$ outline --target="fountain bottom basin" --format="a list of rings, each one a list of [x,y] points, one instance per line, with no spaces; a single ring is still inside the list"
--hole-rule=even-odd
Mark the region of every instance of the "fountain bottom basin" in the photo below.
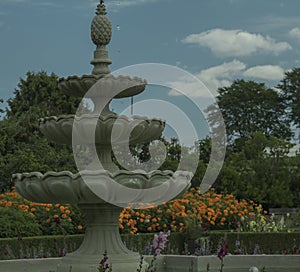
[[[239,255],[231,256],[225,256],[223,272],[248,272],[250,267],[254,266],[260,269],[264,267],[266,268],[266,272],[300,272],[300,255]],[[157,260],[157,272],[188,272],[191,267],[193,269],[189,271],[198,272],[203,272],[207,271],[207,263],[210,267],[210,271],[219,271],[220,265],[220,260],[215,256],[188,256],[166,255],[164,256],[159,256]],[[45,259],[36,259],[14,260],[0,261],[0,271],[7,272],[56,272],[59,264],[61,262],[61,258],[49,258]],[[84,272],[98,272],[97,267],[92,265],[88,271],[81,271]],[[151,259],[151,256],[147,256],[145,260]],[[115,272],[120,272],[117,270],[112,270]]]

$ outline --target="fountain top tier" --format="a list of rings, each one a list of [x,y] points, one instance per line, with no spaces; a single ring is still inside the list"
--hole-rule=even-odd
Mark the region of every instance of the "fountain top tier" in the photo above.
[[[93,60],[90,62],[94,67],[91,75],[75,76],[70,76],[66,78],[60,78],[58,84],[59,89],[66,94],[71,96],[91,98],[101,96],[101,90],[97,93],[88,93],[88,91],[98,80],[108,76],[110,73],[109,65],[113,62],[109,59],[106,47],[110,42],[112,37],[112,25],[106,12],[106,8],[102,0],[97,7],[96,12],[91,24],[91,38],[96,47]],[[130,81],[131,86],[119,93],[113,98],[123,98],[133,96],[143,92],[147,83],[146,80],[135,77],[134,78],[123,76],[117,76],[115,77],[109,76],[113,84],[121,84],[125,87]]]

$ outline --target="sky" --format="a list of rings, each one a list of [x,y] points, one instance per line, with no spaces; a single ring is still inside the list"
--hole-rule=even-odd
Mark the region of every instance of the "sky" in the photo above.
[[[113,37],[108,47],[109,56],[113,63],[110,67],[112,71],[130,65],[144,63],[162,63],[176,66],[185,70],[196,76],[215,94],[219,87],[229,86],[233,80],[242,78],[266,83],[269,87],[275,87],[284,76],[284,72],[300,65],[300,1],[292,0],[184,0],[122,0],[118,1],[106,0],[107,11],[113,25]],[[61,77],[91,73],[92,67],[89,63],[92,58],[94,46],[90,38],[90,24],[99,1],[93,0],[0,0],[0,98],[6,100],[13,97],[13,93],[20,79],[25,77],[27,71],[42,71],[53,72]],[[143,95],[148,98],[164,96],[179,103],[185,100],[168,89],[166,92],[149,92]],[[118,103],[130,103],[126,100]],[[190,93],[196,98],[197,94]],[[192,109],[190,115],[194,114]]]

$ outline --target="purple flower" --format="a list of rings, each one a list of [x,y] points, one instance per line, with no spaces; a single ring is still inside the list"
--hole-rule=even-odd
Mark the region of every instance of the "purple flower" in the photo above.
[[[166,244],[168,241],[167,237],[168,238],[170,234],[170,230],[166,233],[165,233],[161,231],[159,234],[155,234],[154,237],[152,247],[154,249],[155,253],[154,253],[156,256],[161,254],[162,253],[160,252],[166,248]]]
[[[218,250],[217,254],[218,258],[222,260],[228,253],[228,244],[226,240],[223,240]]]
[[[110,268],[109,264],[106,263],[108,259],[107,253],[106,251],[103,255],[103,257],[101,261],[99,263],[98,271],[100,272],[104,272],[108,270],[109,268],[110,270]]]
[[[103,264],[101,265],[105,264],[108,259],[107,255],[106,257],[105,255],[102,260],[101,259],[100,264]]]

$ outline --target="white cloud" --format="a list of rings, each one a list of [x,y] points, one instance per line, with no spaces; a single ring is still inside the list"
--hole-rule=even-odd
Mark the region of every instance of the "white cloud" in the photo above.
[[[289,32],[289,36],[299,41],[300,43],[300,29],[296,27],[296,28],[291,29]]]
[[[234,61],[224,63],[220,65],[216,66],[203,70],[195,75],[202,83],[204,85],[198,84],[194,81],[190,82],[185,80],[185,78],[181,78],[179,81],[171,83],[174,89],[169,92],[169,95],[182,95],[179,93],[175,89],[187,91],[190,96],[195,97],[199,96],[203,97],[207,97],[209,93],[208,94],[207,88],[213,95],[217,95],[217,89],[221,87],[230,86],[233,80],[237,78],[242,74],[246,67],[245,64],[237,60],[232,60]]]
[[[277,42],[272,38],[266,35],[265,37],[260,34],[254,34],[240,30],[233,30],[213,29],[208,31],[197,34],[192,34],[183,39],[182,42],[192,44],[197,44],[197,45],[210,48],[213,53],[218,56],[223,57],[228,57],[247,56],[252,54],[261,52],[270,53],[277,55],[282,52],[293,48],[286,42]]]
[[[171,84],[173,88],[169,93],[170,96],[182,95],[181,93],[175,90],[184,90],[189,96],[196,97],[209,97],[207,89],[215,96],[218,94],[217,90],[223,87],[227,87],[231,85],[233,81],[239,79],[247,77],[259,79],[274,80],[278,80],[282,79],[284,74],[284,70],[280,66],[270,65],[254,66],[247,69],[246,64],[238,60],[234,60],[230,62],[224,62],[223,64],[205,69],[194,75],[201,81],[203,85],[200,84],[194,81],[189,81],[185,78],[181,78],[177,81]]]
[[[258,66],[252,67],[245,71],[243,74],[245,77],[257,78],[261,79],[274,80],[280,80],[282,79],[284,75],[284,71],[280,66],[272,65],[261,65],[263,66]]]
[[[205,83],[205,84],[212,92],[216,92],[218,88],[228,86],[230,85],[233,79],[239,77],[244,69],[245,71],[246,66],[244,63],[237,60],[234,60],[230,62],[226,62],[220,65],[216,66],[203,70],[199,73],[196,76]]]

